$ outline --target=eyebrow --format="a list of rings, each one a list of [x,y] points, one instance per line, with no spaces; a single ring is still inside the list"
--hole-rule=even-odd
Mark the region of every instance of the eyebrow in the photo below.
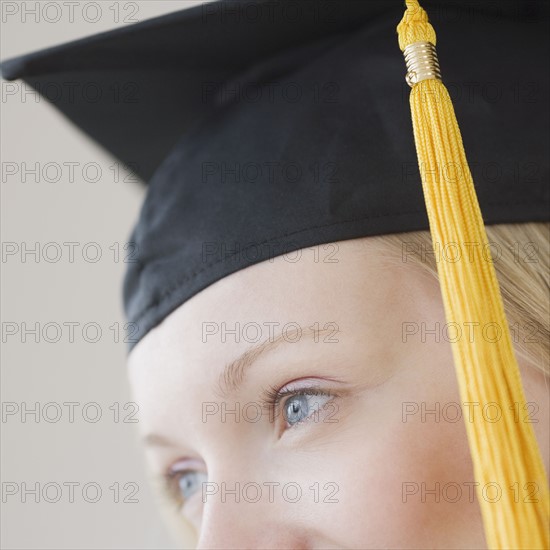
[[[155,433],[148,433],[143,438],[143,442],[146,446],[169,447],[175,447],[176,443],[165,437],[159,434]]]
[[[252,366],[263,356],[277,348],[283,343],[292,344],[301,342],[303,336],[310,338],[314,335],[329,332],[334,332],[333,329],[316,329],[308,328],[283,332],[274,339],[270,338],[251,348],[238,357],[237,359],[226,365],[223,372],[220,376],[217,390],[221,397],[226,397],[237,392],[245,381],[246,375]],[[291,340],[299,334],[299,338],[295,341]]]
[[[263,356],[277,348],[284,343],[290,344],[301,342],[303,336],[310,338],[316,334],[319,335],[326,333],[335,334],[334,329],[316,329],[308,328],[283,332],[274,339],[269,338],[246,351],[236,359],[225,366],[223,371],[220,375],[217,387],[217,392],[222,397],[226,397],[237,392],[245,381],[246,375],[252,366]],[[174,447],[178,445],[168,438],[156,433],[149,433],[143,438],[144,444],[148,446]],[[300,333],[299,339],[292,341],[292,339]],[[341,332],[338,329],[336,333]]]

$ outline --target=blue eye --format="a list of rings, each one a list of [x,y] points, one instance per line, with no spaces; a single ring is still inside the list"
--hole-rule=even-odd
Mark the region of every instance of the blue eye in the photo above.
[[[319,413],[320,409],[333,397],[329,395],[320,393],[307,393],[302,393],[293,395],[285,400],[283,407],[283,414],[286,421],[291,427],[308,419],[314,415]]]
[[[186,470],[188,471],[176,472],[173,475],[177,481],[179,496],[184,502],[192,497],[196,492],[201,490],[202,484],[207,481],[207,475],[203,472],[191,470]]]

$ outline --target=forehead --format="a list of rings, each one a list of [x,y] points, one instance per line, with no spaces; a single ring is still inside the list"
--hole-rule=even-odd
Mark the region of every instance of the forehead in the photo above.
[[[290,357],[313,357],[328,350],[334,354],[343,354],[348,347],[364,349],[367,354],[388,346],[382,335],[399,339],[405,307],[416,307],[422,302],[411,299],[410,285],[421,285],[411,267],[395,261],[385,263],[380,242],[374,238],[363,238],[302,250],[300,254],[279,257],[241,270],[215,283],[182,305],[147,335],[132,351],[129,361],[129,374],[135,397],[140,405],[145,430],[158,424],[161,416],[163,425],[177,420],[162,417],[171,406],[189,418],[200,417],[200,403],[214,394],[225,366],[247,351],[264,341],[270,341],[286,333],[285,341],[291,345],[281,345],[275,352],[288,363]],[[306,342],[306,333],[317,332],[316,344]]]

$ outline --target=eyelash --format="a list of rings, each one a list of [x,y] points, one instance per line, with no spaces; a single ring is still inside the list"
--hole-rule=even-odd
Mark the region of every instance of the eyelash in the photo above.
[[[277,415],[281,413],[280,406],[282,401],[286,398],[301,396],[325,396],[334,399],[338,395],[313,387],[307,387],[296,390],[290,388],[282,390],[276,387],[271,386],[266,390],[264,390],[261,401],[264,408],[267,408],[270,412],[272,416],[269,418],[277,418]],[[293,429],[308,421],[305,419],[291,426],[287,426],[285,430]]]
[[[265,403],[270,406],[275,407],[280,404],[281,400],[287,396],[310,395],[330,395],[316,388],[303,388],[299,390],[285,389],[282,390],[271,386],[266,390],[265,390],[263,395]]]

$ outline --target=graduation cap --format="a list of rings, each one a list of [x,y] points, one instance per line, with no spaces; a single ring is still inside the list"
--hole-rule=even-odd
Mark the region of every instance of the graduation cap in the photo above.
[[[214,2],[4,62],[1,68],[6,79],[23,79],[104,147],[135,170],[148,184],[148,193],[132,237],[138,248],[138,262],[129,264],[124,289],[126,315],[137,327],[137,342],[181,304],[211,284],[242,268],[300,248],[358,237],[430,229],[434,243],[487,242],[484,224],[548,221],[550,212],[548,35],[549,4],[544,1],[501,0],[456,1],[424,0],[440,33],[440,44],[418,0],[407,0],[402,22],[402,1],[384,0],[324,2],[259,0]],[[447,321],[497,322],[505,335],[498,344],[461,339],[451,345],[463,402],[526,402],[493,266],[480,256],[473,261],[439,262],[438,269]],[[548,548],[548,492],[546,476],[531,424],[505,420],[492,424],[480,420],[466,424],[476,479],[482,485],[497,480],[505,487],[509,480],[537,481],[541,495],[537,503],[516,503],[509,491],[495,504],[479,498],[487,540],[490,548]],[[488,167],[498,167],[498,178],[485,175]]]

